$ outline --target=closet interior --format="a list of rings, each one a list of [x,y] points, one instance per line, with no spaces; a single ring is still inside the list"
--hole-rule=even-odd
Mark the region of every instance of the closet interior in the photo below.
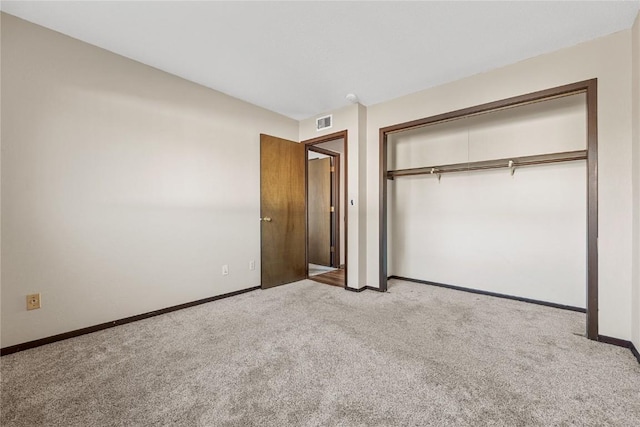
[[[386,279],[392,277],[498,295],[588,312],[590,296],[597,298],[597,288],[589,295],[589,270],[595,268],[589,250],[594,199],[590,192],[594,179],[588,169],[593,166],[595,150],[587,87],[507,105],[461,112],[416,122],[381,129],[381,219],[381,279],[386,290]]]

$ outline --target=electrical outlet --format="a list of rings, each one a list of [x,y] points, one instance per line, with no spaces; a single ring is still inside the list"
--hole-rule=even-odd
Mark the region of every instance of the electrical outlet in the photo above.
[[[249,269],[251,270],[255,270],[255,261],[253,260],[252,259],[249,263]]]
[[[229,270],[228,265],[223,265],[222,268],[222,275],[227,275],[229,274]]]
[[[37,294],[33,294],[27,295],[26,299],[27,305],[27,310],[32,310],[41,308],[41,294],[39,293],[35,293]]]

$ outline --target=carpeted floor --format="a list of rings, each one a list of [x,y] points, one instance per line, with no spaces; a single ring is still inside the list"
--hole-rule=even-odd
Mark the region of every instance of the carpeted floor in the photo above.
[[[640,426],[640,365],[628,350],[584,339],[584,314],[411,283],[393,281],[387,294],[370,291],[355,293],[309,280],[264,291],[256,291],[0,358],[2,426],[297,426],[384,426],[409,425],[504,426],[595,425]]]

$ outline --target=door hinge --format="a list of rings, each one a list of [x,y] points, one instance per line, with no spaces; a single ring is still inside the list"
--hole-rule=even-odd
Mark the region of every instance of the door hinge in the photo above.
[[[330,172],[333,172],[331,173],[335,172],[335,167],[333,166],[330,167]]]
[[[330,207],[330,212],[335,212],[335,207],[333,206]]]
[[[331,246],[330,248],[330,252],[333,253],[335,252],[335,246]]]

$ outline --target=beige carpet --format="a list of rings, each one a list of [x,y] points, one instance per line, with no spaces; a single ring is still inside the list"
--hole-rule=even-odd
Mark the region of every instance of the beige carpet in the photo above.
[[[640,366],[628,350],[583,339],[584,314],[405,282],[392,282],[389,293],[365,292],[355,293],[309,281],[253,292],[7,356],[1,357],[1,425],[6,426],[297,426],[337,426],[454,425],[461,426],[640,425]]]

